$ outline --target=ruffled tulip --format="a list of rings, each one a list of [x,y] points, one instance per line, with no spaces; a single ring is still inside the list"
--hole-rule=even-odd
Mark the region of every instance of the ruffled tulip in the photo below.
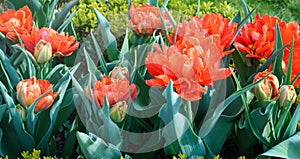
[[[18,83],[16,88],[17,92],[17,99],[23,106],[28,107],[40,96],[46,92],[49,91],[46,95],[41,98],[37,103],[34,110],[37,112],[48,109],[53,103],[56,95],[57,95],[57,92],[54,93],[52,89],[53,88],[49,81],[45,80],[38,80],[37,81],[35,77],[31,77],[33,78],[23,80]]]
[[[293,104],[296,102],[297,96],[296,92],[293,85],[282,85],[284,86],[280,87],[279,92],[280,95],[279,100],[279,105],[280,107],[284,107],[284,108],[288,107],[290,103]]]
[[[106,96],[111,107],[112,107],[117,103],[121,101],[125,101],[127,102],[130,98],[128,97],[132,97],[131,98],[132,101],[136,96],[136,87],[134,84],[130,84],[128,80],[126,79],[113,78],[109,78],[105,76],[103,76],[101,80],[95,80],[94,82],[94,86],[92,90],[92,94],[98,107],[101,108],[104,104],[104,98],[105,94]],[[87,87],[85,87],[85,91],[88,98],[91,99],[91,97]]]
[[[16,42],[18,41],[18,37],[16,33],[16,32],[20,35],[29,33],[32,27],[33,20],[31,11],[30,10],[27,6],[25,6],[16,11],[16,10],[9,9],[0,15],[0,32],[5,35],[7,39],[11,40],[12,42]]]
[[[152,35],[153,31],[157,29],[162,30],[162,24],[160,16],[160,12],[161,13],[167,27],[168,28],[172,27],[171,26],[171,23],[167,14],[163,12],[161,12],[160,11],[159,8],[152,6],[148,4],[145,4],[141,6],[136,8],[134,3],[131,3],[129,14],[130,15],[130,19],[129,23],[132,29],[133,28],[138,34],[147,35]]]
[[[129,73],[127,68],[125,67],[115,66],[117,67],[113,67],[115,68],[110,72],[109,77],[114,78],[124,79],[129,80]]]
[[[34,49],[38,43],[42,40],[50,43],[52,48],[52,53],[56,56],[66,56],[71,55],[73,51],[74,51],[78,48],[79,44],[79,42],[75,42],[75,38],[72,36],[68,36],[68,33],[59,33],[56,31],[50,28],[43,28],[39,29],[35,27],[33,27],[31,33],[26,35],[22,35],[21,38],[24,44],[26,50],[27,50],[33,54],[34,54]]]
[[[276,76],[271,74],[269,74],[266,78],[255,86],[252,90],[258,100],[275,100],[277,99],[279,95],[278,90],[279,86],[279,82]],[[253,82],[255,82],[261,79],[266,76],[269,72],[267,71],[263,71],[265,72],[260,72],[254,76]]]
[[[233,38],[237,28],[237,24],[235,23],[230,24],[228,19],[224,18],[222,15],[218,14],[206,14],[200,19],[199,17],[195,16],[196,17],[191,17],[190,21],[183,21],[182,23],[178,25],[176,31],[175,29],[171,35],[167,35],[168,41],[172,44],[173,44],[177,43],[173,40],[179,41],[186,37],[192,36],[197,37],[200,41],[204,34],[207,37],[213,37],[213,41],[217,47],[221,56],[224,56],[229,54],[233,52],[234,50],[225,51],[228,46],[229,48],[232,37]],[[219,27],[214,27],[217,26]]]
[[[167,86],[171,79],[174,83],[174,87],[177,93],[184,99],[191,101],[195,101],[201,99],[203,92],[206,92],[205,86],[212,86],[213,82],[217,80],[224,79],[231,75],[231,72],[229,68],[220,68],[220,61],[222,57],[220,55],[217,48],[214,44],[210,39],[203,36],[204,37],[200,40],[194,37],[187,37],[180,41],[177,41],[175,45],[168,47],[165,44],[162,49],[157,45],[153,46],[156,52],[149,52],[145,61],[145,64],[150,74],[154,79],[147,80],[146,84],[150,86]]]
[[[291,22],[287,24],[281,20],[277,17],[266,15],[261,17],[257,14],[254,21],[246,25],[241,29],[240,34],[236,38],[234,45],[242,52],[247,54],[246,57],[250,58],[263,59],[267,59],[272,53],[274,49],[275,35],[275,27],[277,21],[278,23],[283,41],[283,45],[290,44],[293,36],[297,39],[299,38],[298,30],[299,26],[295,22]]]

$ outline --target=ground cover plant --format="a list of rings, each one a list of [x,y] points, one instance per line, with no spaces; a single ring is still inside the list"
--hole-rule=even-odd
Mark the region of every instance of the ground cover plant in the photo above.
[[[132,1],[76,0],[70,1],[48,0],[31,1],[7,0],[0,5],[4,8],[0,16],[0,157],[9,158],[153,158],[298,158],[300,142],[300,97],[299,93],[300,79],[300,39],[299,24],[293,11],[298,10],[296,1],[277,1],[269,8],[283,6],[292,12],[264,13],[259,7],[266,5],[260,1],[248,4],[244,1],[234,2],[200,1],[192,0],[176,1],[166,0]]]

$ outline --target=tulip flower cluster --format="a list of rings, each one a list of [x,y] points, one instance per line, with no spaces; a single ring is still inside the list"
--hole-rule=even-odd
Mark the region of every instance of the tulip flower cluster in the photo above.
[[[128,1],[126,20],[129,27],[122,37],[115,37],[112,30],[119,26],[112,26],[102,13],[95,8],[93,16],[88,12],[86,17],[96,17],[100,27],[87,29],[92,31],[82,42],[76,42],[76,34],[72,19],[76,15],[71,9],[78,4],[79,0],[70,1],[62,8],[55,6],[61,1],[31,1],[7,0],[10,8],[0,15],[0,133],[0,157],[18,158],[26,156],[36,149],[41,156],[55,155],[59,158],[123,158],[130,159],[132,154],[135,158],[164,158],[177,155],[181,158],[206,158],[210,159],[219,154],[225,158],[237,158],[241,155],[251,158],[299,158],[300,134],[299,130],[300,108],[300,78],[300,37],[299,24],[295,22],[285,22],[278,17],[258,14],[254,17],[243,0],[244,13],[238,13],[234,18],[229,19],[218,13],[201,14],[202,3],[187,6],[198,6],[197,13],[192,16],[182,15],[180,20],[176,19],[172,10],[168,11],[168,1],[149,0],[147,4]],[[114,1],[99,1],[103,6],[116,5]],[[177,4],[192,3],[195,1],[185,1]],[[124,40],[120,45],[120,39]]]

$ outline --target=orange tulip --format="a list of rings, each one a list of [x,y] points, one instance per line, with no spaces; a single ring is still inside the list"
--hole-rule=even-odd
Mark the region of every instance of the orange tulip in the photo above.
[[[105,76],[103,76],[101,80],[95,80],[94,83],[94,88],[92,89],[92,93],[94,97],[96,103],[99,108],[101,108],[104,104],[104,96],[105,94],[111,107],[118,103],[123,101],[127,102],[130,96],[132,101],[136,96],[136,86],[133,84],[130,85],[129,81],[127,79],[113,78],[109,78]],[[89,99],[91,99],[90,95],[88,91],[87,86],[85,89],[86,94]]]
[[[275,35],[275,29],[276,21],[278,22],[283,41],[283,45],[290,44],[293,36],[297,39],[299,38],[298,30],[299,28],[298,24],[294,22],[286,23],[282,21],[277,17],[266,15],[261,17],[257,14],[254,22],[251,22],[243,27],[240,32],[240,35],[237,36],[234,44],[236,48],[237,48],[242,52],[247,53],[246,57],[260,59],[264,58],[268,58],[272,53],[274,49]]]
[[[194,101],[201,99],[203,92],[207,92],[204,86],[212,86],[214,81],[226,78],[232,74],[229,68],[220,68],[220,61],[222,57],[219,53],[217,48],[210,38],[204,37],[203,34],[201,41],[197,38],[193,37],[185,37],[182,41],[177,41],[175,45],[168,47],[165,44],[162,49],[157,45],[153,46],[156,52],[149,52],[145,61],[145,64],[150,75],[155,78],[146,81],[147,85],[152,86],[167,86],[171,79],[174,83],[174,87],[179,95],[184,99]]]
[[[168,28],[172,27],[171,26],[171,23],[167,14],[163,12],[160,12],[159,8],[152,6],[148,4],[145,4],[141,6],[136,8],[134,3],[131,3],[129,14],[131,19],[130,19],[129,23],[132,29],[133,28],[139,34],[145,34],[152,35],[152,34],[156,29],[160,29],[161,32],[162,30],[162,23],[160,17],[160,13],[161,13],[167,27]]]
[[[56,56],[66,56],[71,55],[73,51],[74,51],[78,48],[79,44],[79,42],[75,42],[75,38],[72,36],[68,36],[68,33],[59,33],[56,31],[50,28],[43,28],[39,29],[35,27],[33,27],[31,33],[26,35],[22,35],[21,38],[23,42],[26,49],[27,50],[33,54],[34,54],[34,50],[35,46],[40,42],[38,41],[42,40],[50,43],[52,48],[52,53]]]
[[[32,27],[33,20],[31,11],[30,10],[27,6],[25,6],[16,11],[16,10],[9,9],[0,15],[0,32],[6,36],[6,38],[14,42],[16,42],[18,41],[18,37],[16,33],[16,32],[20,35],[29,33]]]
[[[235,33],[237,28],[237,24],[235,23],[229,24],[229,20],[223,17],[222,15],[218,14],[205,14],[201,19],[197,16],[193,17],[190,18],[190,21],[184,21],[180,24],[179,24],[177,29],[173,31],[172,35],[167,35],[168,41],[172,44],[174,44],[174,40],[176,37],[176,41],[180,40],[184,37],[191,36],[201,38],[204,33],[206,37],[213,37],[213,40],[218,49],[220,54],[223,56],[227,55],[233,52],[234,50],[225,51],[226,48],[230,46],[231,39],[232,39]]]
[[[35,112],[36,112],[48,109],[53,103],[54,101],[54,99],[57,94],[57,92],[53,93],[52,88],[52,86],[49,81],[45,80],[36,80],[36,78],[35,77],[31,77],[33,78],[23,80],[19,82],[16,88],[17,92],[17,100],[24,106],[28,107],[40,96],[44,93],[48,91],[50,91],[38,101],[35,107]]]
[[[205,14],[201,19],[201,26],[206,30],[208,34],[213,36],[214,37],[214,41],[218,47],[220,52],[224,51],[222,54],[226,55],[231,53],[235,50],[234,49],[227,51],[225,51],[224,50],[229,47],[237,29],[237,23],[234,22],[232,23],[229,22],[229,19],[225,18],[220,14],[216,14],[210,13],[209,14]]]

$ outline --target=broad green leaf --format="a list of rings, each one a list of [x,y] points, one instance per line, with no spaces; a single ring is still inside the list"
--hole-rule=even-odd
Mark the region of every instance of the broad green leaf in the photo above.
[[[41,149],[41,150],[45,149],[50,138],[52,134],[53,128],[54,128],[58,113],[61,107],[61,104],[63,100],[68,87],[69,83],[71,79],[70,75],[74,74],[74,73],[78,67],[78,64],[70,73],[66,73],[56,85],[54,86],[53,91],[57,91],[60,90],[60,92],[58,95],[58,100],[51,106],[49,114],[50,120],[50,125],[48,129],[46,135],[45,133],[42,139],[37,145],[37,149]]]
[[[292,118],[289,123],[288,127],[287,127],[283,136],[282,140],[284,140],[288,138],[294,134],[295,134],[297,130],[297,126],[300,115],[300,104],[298,104],[296,109],[292,117]]]
[[[7,70],[7,73],[9,76],[8,82],[10,82],[12,87],[15,87],[18,83],[20,80],[20,79],[16,70],[11,64],[9,60],[6,56],[2,51],[1,49],[0,52],[0,58],[2,62],[5,67],[5,70]]]
[[[117,43],[116,39],[112,33],[111,33],[109,24],[105,17],[98,11],[94,8],[94,11],[96,15],[98,21],[98,25],[100,26],[102,38],[104,44],[104,48],[105,48],[107,53],[108,53],[109,60],[112,61],[118,59],[119,53],[119,51],[117,47]]]
[[[60,25],[60,27],[56,30],[59,32],[67,32],[65,31],[68,26],[72,23],[72,20],[75,15],[76,11],[75,11],[73,12],[72,12],[64,22],[64,23]]]
[[[62,153],[61,157],[62,156],[64,158],[71,158],[72,151],[75,144],[76,138],[76,134],[78,130],[78,116],[75,117],[77,118],[75,118],[69,131],[68,132]]]
[[[238,98],[244,93],[250,90],[251,89],[265,78],[265,77],[258,81],[248,85],[241,89],[233,93],[227,98],[220,103],[214,110],[209,110],[206,116],[206,119],[204,119],[204,122],[199,131],[199,133],[198,133],[201,138],[204,138],[212,129],[218,120],[221,115],[224,111],[230,104],[231,103]]]
[[[248,15],[250,11],[245,1],[243,0],[241,0],[241,1],[245,15]],[[247,22],[248,24],[251,20],[251,18],[247,20]]]
[[[279,80],[279,83],[283,82],[282,81],[282,77],[283,79],[284,74],[282,66],[283,56],[284,51],[283,50],[281,51],[280,52],[278,56],[276,56],[276,60],[273,62],[272,66],[272,70]],[[276,51],[283,47],[282,37],[280,32],[280,28],[278,22],[279,21],[276,21],[275,30],[275,38],[274,51]]]
[[[106,144],[104,140],[94,135],[90,134],[90,136],[80,132],[77,132],[76,136],[81,149],[81,150],[86,158],[95,159],[107,158],[116,159],[120,159],[121,155],[122,155],[120,151],[114,145],[110,144]]]
[[[95,49],[96,53],[98,57],[100,64],[101,67],[105,75],[108,76],[108,72],[109,74],[106,62],[100,47],[93,33],[92,32],[90,33]]]
[[[64,22],[66,18],[71,10],[79,1],[80,0],[74,0],[70,2],[69,2],[63,6],[63,7],[60,12],[59,11],[56,15],[56,17],[51,26],[51,28],[54,28],[52,29],[57,30]]]
[[[103,121],[103,125],[100,126],[98,131],[97,130],[97,135],[107,143],[110,143],[116,146],[116,147],[120,147],[122,142],[121,129],[110,119],[109,112],[109,105],[108,100],[106,96],[104,96],[104,105],[101,110],[99,114],[100,119]]]
[[[205,147],[200,137],[197,136],[193,130],[189,121],[186,117],[179,113],[179,109],[182,104],[182,100],[177,93],[173,92],[173,83],[174,82],[170,81],[163,94],[168,102],[163,105],[159,113],[159,116],[163,121],[165,125],[162,134],[166,141],[165,146],[165,150],[170,152],[172,155],[177,154],[181,152],[185,154],[191,158],[203,156],[206,154]],[[187,105],[190,106],[192,105]]]
[[[258,156],[258,158],[274,157],[279,158],[287,158],[291,159],[298,158],[300,155],[299,146],[300,148],[300,132],[299,132],[284,141],[273,147],[271,149],[264,153]]]
[[[156,7],[158,7],[158,0],[148,0],[148,3],[153,6]]]
[[[240,23],[242,21],[241,12],[239,11],[233,18],[230,22],[231,23],[235,22],[236,23]]]

